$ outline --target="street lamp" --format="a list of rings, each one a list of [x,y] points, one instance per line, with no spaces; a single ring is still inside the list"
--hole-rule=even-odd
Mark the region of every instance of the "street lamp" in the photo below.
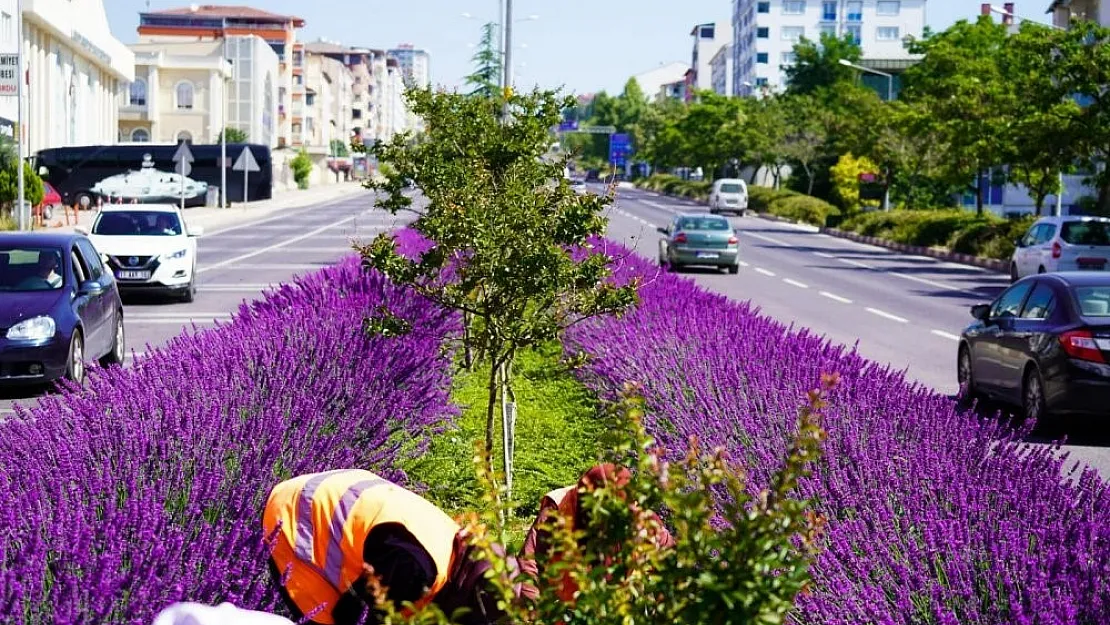
[[[846,59],[841,58],[838,62],[842,65],[864,72],[886,77],[888,82],[887,97],[887,101],[893,101],[894,97],[893,92],[893,75],[852,63]],[[890,211],[889,192],[889,179],[884,186],[883,211]]]

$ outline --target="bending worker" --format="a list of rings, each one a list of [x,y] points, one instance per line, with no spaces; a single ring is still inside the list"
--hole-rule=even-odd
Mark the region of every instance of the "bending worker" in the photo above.
[[[449,616],[460,608],[469,608],[468,614],[457,621],[461,625],[493,623],[504,614],[496,607],[496,594],[488,591],[484,576],[491,563],[472,560],[472,549],[458,525],[445,513],[422,497],[365,470],[339,470],[300,476],[278,484],[271,492],[263,514],[263,528],[268,539],[278,527],[269,565],[282,597],[299,622],[307,615],[316,625],[345,625],[357,623],[366,607],[375,607],[364,565],[371,566],[399,611],[404,601],[421,607],[433,602]],[[366,623],[378,623],[378,611],[371,609]],[[515,590],[531,594],[534,590],[518,586]],[[509,566],[515,566],[515,559],[509,558]]]
[[[551,534],[545,527],[553,515],[561,515],[569,521],[571,530],[583,530],[589,527],[589,510],[579,505],[581,496],[604,487],[618,492],[632,479],[629,470],[607,462],[593,467],[582,476],[576,485],[550,491],[542,498],[539,512],[536,519],[525,538],[519,560],[519,566],[527,574],[538,580],[543,564],[558,561],[558,554],[552,553]],[[564,575],[558,594],[563,601],[572,602],[578,589],[569,575]],[[673,538],[661,521],[653,540],[660,549],[671,548],[674,544]]]

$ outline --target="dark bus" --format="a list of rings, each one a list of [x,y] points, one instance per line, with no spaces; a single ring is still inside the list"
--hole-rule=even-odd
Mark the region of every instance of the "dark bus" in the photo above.
[[[35,167],[40,176],[57,190],[66,205],[83,204],[82,199],[87,197],[91,208],[100,200],[106,203],[178,203],[184,195],[186,207],[205,205],[209,192],[218,193],[221,180],[220,162],[221,148],[219,144],[190,144],[193,160],[189,174],[184,179],[176,173],[173,158],[179,145],[155,144],[81,146],[46,149],[37,153]],[[228,144],[226,148],[227,160],[227,201],[237,203],[243,201],[244,173],[231,168],[246,147],[250,148],[261,171],[249,173],[248,202],[272,198],[273,173],[270,147],[257,144]]]

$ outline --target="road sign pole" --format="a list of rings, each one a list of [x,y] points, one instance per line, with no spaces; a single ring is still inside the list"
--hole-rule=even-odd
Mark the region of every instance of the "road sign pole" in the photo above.
[[[30,229],[30,211],[25,210],[25,183],[24,166],[25,142],[24,135],[23,84],[25,79],[23,66],[23,0],[17,0],[16,21],[17,65],[17,123],[18,127],[17,148],[18,161],[17,174],[17,191],[18,221],[20,230]]]
[[[244,179],[243,198],[243,202],[245,206],[248,201],[249,175],[249,169],[244,168]]]

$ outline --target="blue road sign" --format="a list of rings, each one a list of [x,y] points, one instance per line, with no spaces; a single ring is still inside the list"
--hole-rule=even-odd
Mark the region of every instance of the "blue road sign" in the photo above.
[[[612,164],[619,167],[625,166],[628,157],[631,153],[631,138],[628,134],[622,133],[619,133],[610,135],[609,159]]]
[[[579,127],[577,120],[565,120],[560,123],[559,128],[559,132],[577,131]]]

